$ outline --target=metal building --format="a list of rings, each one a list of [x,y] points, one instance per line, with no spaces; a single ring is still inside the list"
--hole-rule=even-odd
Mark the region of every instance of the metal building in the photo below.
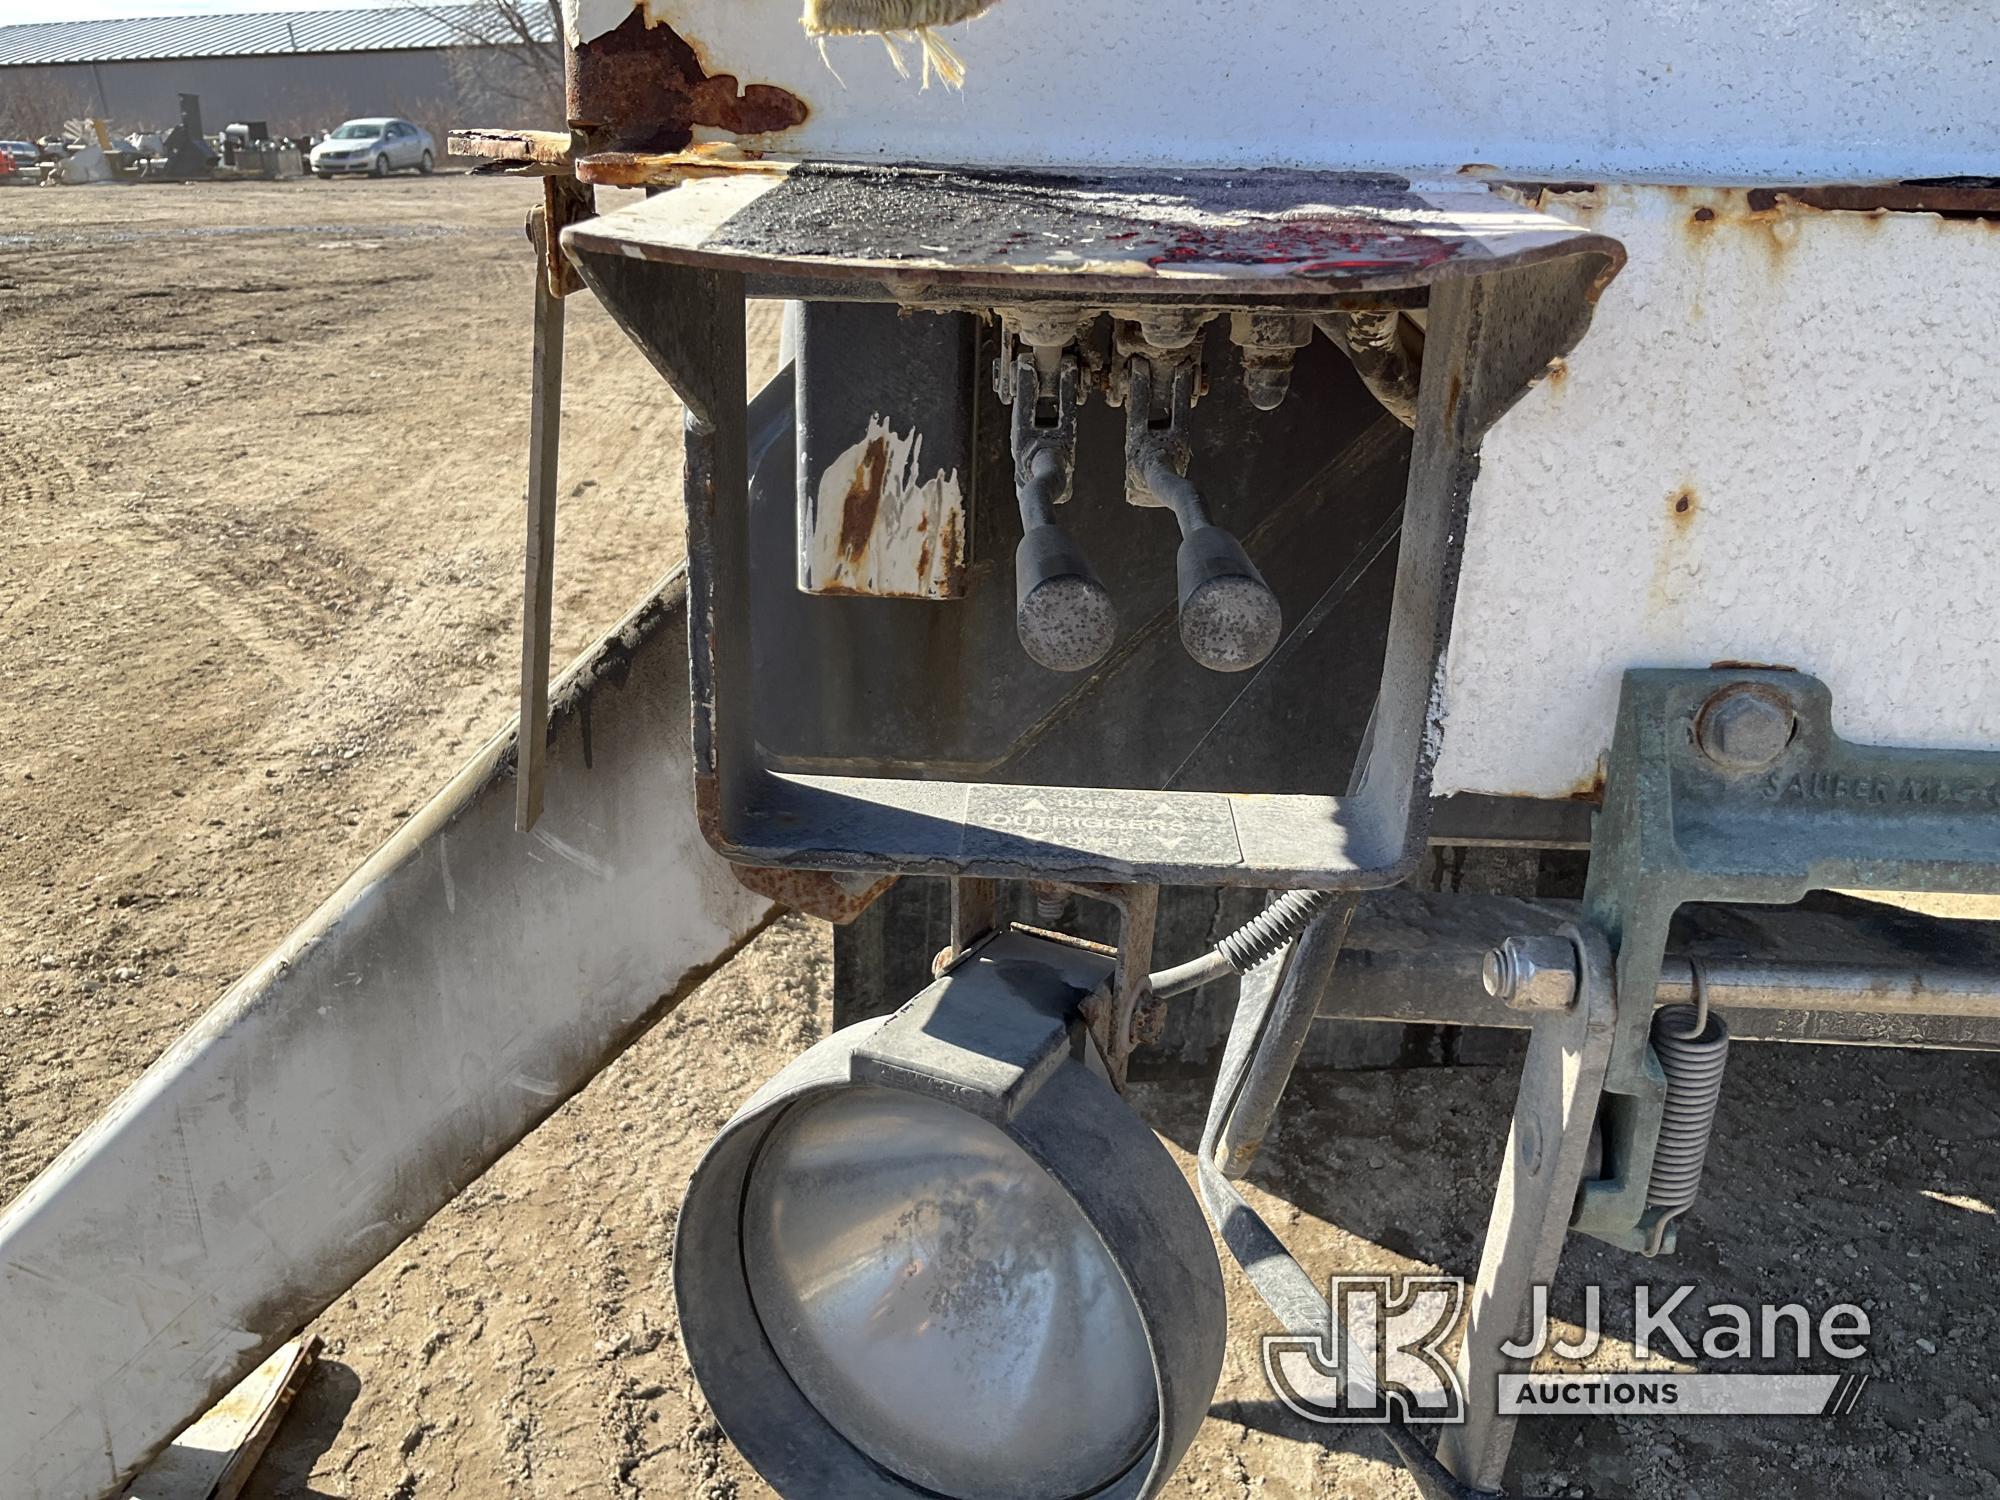
[[[76,20],[0,26],[0,133],[38,135],[55,130],[68,118],[94,114],[121,130],[167,126],[179,118],[178,95],[198,93],[211,128],[234,119],[264,119],[282,134],[316,133],[353,116],[392,114],[418,119],[440,136],[453,125],[517,118],[524,106],[559,124],[561,61],[549,7],[537,0],[519,4],[504,3]]]

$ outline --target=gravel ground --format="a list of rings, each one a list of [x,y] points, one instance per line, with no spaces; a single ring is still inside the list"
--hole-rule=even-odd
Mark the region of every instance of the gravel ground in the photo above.
[[[527,183],[445,177],[425,181],[0,191],[0,647],[0,695],[11,731],[0,754],[0,1200],[10,1197],[506,717],[511,691],[527,385]],[[254,1497],[768,1495],[708,1416],[676,1341],[668,1262],[679,1190],[704,1143],[747,1091],[826,1027],[831,947],[824,927],[785,919],[321,1318],[327,1352],[252,1485]],[[1732,1063],[1720,1145],[1680,1257],[1654,1267],[1580,1241],[1569,1255],[1555,1308],[1573,1317],[1586,1280],[1604,1284],[1614,1333],[1628,1328],[1631,1282],[1696,1283],[1695,1301],[1857,1301],[1874,1321],[1867,1397],[1842,1420],[1546,1419],[1523,1424],[1516,1487],[1525,1494],[1791,1497],[2000,1495],[1994,1368],[2000,1062],[1982,1056],[1742,1047]],[[1263,1155],[1252,1189],[1310,1266],[1325,1272],[1474,1267],[1513,1091],[1504,1069],[1303,1076]],[[574,306],[556,632],[565,653],[615,616],[679,551],[678,411],[657,378],[587,298]],[[1235,1273],[1230,1364],[1201,1438],[1168,1495],[1406,1497],[1416,1492],[1366,1431],[1311,1431],[1274,1403],[1257,1369],[1263,1314]],[[1134,1099],[1186,1163],[1204,1102],[1198,1083],[1141,1085]],[[756,310],[752,346],[768,368],[776,319]],[[1630,1357],[1612,1337],[1597,1363]]]

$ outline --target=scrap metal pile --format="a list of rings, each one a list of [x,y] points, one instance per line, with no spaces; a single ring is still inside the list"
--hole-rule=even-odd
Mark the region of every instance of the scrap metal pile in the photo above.
[[[14,176],[48,185],[70,186],[135,181],[174,181],[278,180],[301,177],[310,140],[276,138],[264,121],[230,123],[218,136],[203,131],[199,95],[181,94],[179,120],[165,130],[139,129],[118,136],[103,118],[82,118],[66,121],[60,132],[38,142],[39,156],[33,163],[10,157]]]

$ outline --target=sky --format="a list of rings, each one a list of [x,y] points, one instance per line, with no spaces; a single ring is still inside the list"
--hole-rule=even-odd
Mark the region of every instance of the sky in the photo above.
[[[262,11],[293,11],[319,9],[386,8],[410,4],[413,0],[0,0],[0,25],[28,22],[149,16],[242,13]]]

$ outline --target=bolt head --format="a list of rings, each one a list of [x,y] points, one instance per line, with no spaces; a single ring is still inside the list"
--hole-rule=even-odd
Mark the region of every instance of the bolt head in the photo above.
[[[1758,684],[1739,684],[1716,693],[1703,708],[1697,722],[1696,739],[1702,753],[1719,766],[1732,771],[1760,770],[1774,763],[1789,745],[1796,725],[1796,714],[1778,692]]]
[[[1488,994],[1506,1001],[1510,1008],[1525,1010],[1567,1010],[1575,1001],[1578,985],[1578,959],[1574,944],[1563,936],[1509,937],[1500,947],[1487,953],[1482,964],[1482,981]]]

